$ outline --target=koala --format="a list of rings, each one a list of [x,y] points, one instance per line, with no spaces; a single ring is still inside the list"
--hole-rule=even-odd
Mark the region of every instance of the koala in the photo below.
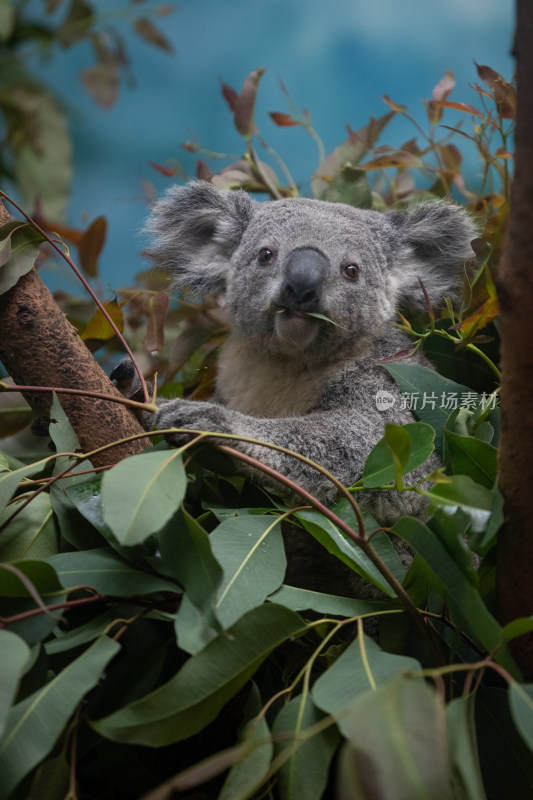
[[[323,466],[348,487],[358,480],[370,450],[382,436],[385,422],[401,424],[414,420],[409,411],[400,409],[400,392],[380,361],[412,346],[408,336],[395,326],[397,308],[414,314],[427,306],[418,279],[422,280],[430,302],[439,308],[445,295],[456,301],[462,289],[466,262],[473,258],[474,227],[465,210],[446,202],[428,202],[406,210],[382,213],[311,199],[295,198],[259,203],[243,191],[217,190],[207,182],[197,181],[182,187],[171,187],[155,205],[145,227],[153,241],[147,255],[170,273],[173,287],[201,296],[224,292],[233,328],[219,358],[216,392],[212,403],[179,399],[163,402],[156,414],[142,420],[146,427],[167,428],[174,427],[235,434],[288,448]],[[328,504],[336,498],[336,487],[318,471],[285,453],[236,439],[229,444],[280,472]],[[422,514],[421,498],[411,493],[365,492],[365,504],[381,524],[390,524],[399,514]],[[280,484],[239,461],[237,468],[268,489],[283,493]],[[379,389],[388,391],[398,401],[385,411],[377,410],[375,398]],[[326,552],[307,536],[305,547],[317,547],[320,566]],[[189,437],[176,433],[167,438],[178,446]],[[310,580],[310,587],[317,589],[321,582]]]

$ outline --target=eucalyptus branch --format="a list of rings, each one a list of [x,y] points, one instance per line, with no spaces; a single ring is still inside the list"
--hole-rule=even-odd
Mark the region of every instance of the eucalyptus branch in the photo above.
[[[133,363],[139,378],[145,399],[147,400],[149,395],[144,377],[125,338],[99,298],[67,252],[29,215],[8,195],[4,191],[0,189],[0,196],[16,208],[18,212],[22,214],[30,226],[40,234],[45,240],[68,264],[105,317],[107,321],[115,332]]]

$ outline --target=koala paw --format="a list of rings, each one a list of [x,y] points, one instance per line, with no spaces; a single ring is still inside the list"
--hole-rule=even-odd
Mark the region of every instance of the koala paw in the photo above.
[[[144,402],[144,394],[142,388],[139,383],[135,381],[137,374],[133,363],[128,356],[119,362],[113,369],[110,374],[110,379],[124,397],[137,402]],[[135,410],[134,412],[141,423],[146,430],[150,430],[153,426],[154,414],[145,411]],[[146,382],[147,389],[150,395],[152,390],[152,386],[150,382]]]
[[[213,403],[200,401],[192,401],[180,398],[163,402],[155,416],[154,429],[182,428],[200,431],[229,432],[223,408]],[[192,434],[182,433],[166,434],[166,439],[175,446],[180,446],[190,440]]]

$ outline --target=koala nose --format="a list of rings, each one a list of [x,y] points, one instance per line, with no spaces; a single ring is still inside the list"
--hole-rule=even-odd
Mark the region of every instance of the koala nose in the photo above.
[[[320,290],[329,268],[329,260],[319,251],[312,248],[302,248],[293,251],[287,260],[284,271],[284,277],[280,293],[280,303],[289,308],[307,310],[318,307],[318,303],[320,296]]]

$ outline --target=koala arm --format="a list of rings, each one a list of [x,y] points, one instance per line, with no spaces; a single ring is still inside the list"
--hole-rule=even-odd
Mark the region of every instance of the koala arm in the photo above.
[[[384,420],[383,415],[373,409],[363,414],[355,410],[342,408],[311,412],[305,416],[269,419],[253,417],[211,402],[200,402],[177,399],[164,402],[152,419],[151,426],[158,429],[175,427],[235,434],[282,446],[299,453],[328,470],[345,485],[351,485],[360,477],[366,457],[373,446],[382,437]],[[230,446],[264,463],[302,486],[320,499],[327,502],[333,500],[337,493],[335,486],[321,473],[297,459],[282,452],[248,442],[238,440],[224,441]],[[263,473],[241,463],[238,469],[272,490],[280,493],[280,484],[267,479]],[[167,438],[172,444],[181,445],[190,437],[171,433]]]

